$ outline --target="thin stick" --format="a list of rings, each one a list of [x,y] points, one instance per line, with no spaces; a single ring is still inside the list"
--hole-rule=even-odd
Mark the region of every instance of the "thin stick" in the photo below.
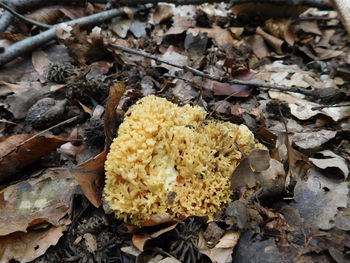
[[[309,90],[301,87],[291,87],[269,83],[259,81],[241,80],[225,80],[219,77],[208,74],[186,65],[179,65],[163,59],[157,57],[142,51],[139,51],[121,46],[113,44],[109,44],[110,47],[121,50],[122,51],[128,53],[145,57],[153,60],[159,63],[163,63],[183,70],[188,71],[196,75],[204,78],[213,80],[218,82],[245,85],[258,88],[276,89],[277,90],[289,92],[295,92],[310,96],[317,96],[313,90]]]
[[[1,66],[22,55],[35,49],[52,40],[56,37],[56,24],[49,29],[37,35],[25,39],[15,43],[5,49],[4,53],[0,53],[0,66]],[[84,27],[100,23],[109,20],[114,17],[124,14],[124,8],[118,9],[113,9],[105,11],[66,22],[66,24],[70,26],[79,25],[80,27]],[[131,8],[132,12],[135,12],[141,10],[140,8]]]
[[[323,8],[332,6],[330,0],[156,0],[152,1],[148,0],[126,0],[121,2],[124,3],[128,5],[128,6],[140,4],[144,4],[149,3],[156,4],[160,2],[172,3],[178,5],[197,5],[205,3],[216,3],[223,2],[230,3],[230,5],[236,5],[246,3],[270,3],[280,5],[286,4],[292,6],[300,5],[304,5],[312,7],[316,7]]]
[[[350,102],[349,104],[338,104],[328,105],[324,105],[316,106],[311,108],[312,110],[316,110],[325,108],[340,107],[346,107],[350,106]]]
[[[24,16],[18,13],[13,9],[2,2],[0,2],[0,7],[1,7],[9,12],[18,18],[28,23],[32,24],[41,28],[47,29],[51,27],[50,25],[45,24],[35,21],[31,19],[27,18]]]
[[[0,158],[1,159],[5,158],[7,156],[13,152],[18,151],[19,148],[28,142],[36,138],[53,129],[58,127],[76,120],[77,118],[78,120],[79,115],[78,115],[71,118],[59,123],[40,132],[32,136],[26,140],[17,145],[17,146]]]

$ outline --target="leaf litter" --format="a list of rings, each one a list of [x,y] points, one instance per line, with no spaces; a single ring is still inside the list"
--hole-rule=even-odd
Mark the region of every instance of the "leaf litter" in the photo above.
[[[231,7],[226,4],[179,5],[160,3],[136,13],[125,7],[125,15],[88,29],[60,24],[56,31],[58,44],[51,44],[33,52],[31,57],[16,60],[0,69],[1,82],[0,163],[0,211],[0,261],[8,262],[12,259],[21,262],[215,262],[219,263],[234,262],[349,262],[350,237],[349,174],[349,81],[349,50],[346,33],[336,11],[296,6],[277,6],[252,2]],[[206,110],[209,118],[248,126],[268,150],[254,149],[247,155],[243,154],[237,168],[231,175],[232,202],[218,213],[213,221],[195,215],[184,218],[173,218],[166,214],[156,214],[137,227],[116,218],[103,198],[104,165],[109,148],[129,108],[141,98],[152,94],[166,98],[175,103],[197,105]],[[83,6],[45,6],[25,16],[49,24],[66,21],[101,11],[107,5],[90,2]],[[21,23],[8,29],[8,36],[18,34],[29,37],[40,30]],[[233,80],[267,82],[270,86],[235,84]],[[310,91],[304,93],[276,89],[276,85]],[[136,50],[133,54],[113,48],[111,43]],[[176,202],[176,192],[168,192],[167,202]],[[53,114],[54,104],[59,106],[58,115]]]

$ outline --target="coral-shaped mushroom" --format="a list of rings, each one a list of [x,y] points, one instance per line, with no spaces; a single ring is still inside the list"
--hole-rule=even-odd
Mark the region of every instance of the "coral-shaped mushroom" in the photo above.
[[[129,109],[123,122],[119,128],[118,135],[113,141],[105,164],[106,176],[106,183],[104,191],[105,199],[110,209],[114,210],[117,217],[136,224],[148,219],[157,214],[168,214],[173,217],[184,217],[192,215],[202,216],[207,215],[212,220],[216,213],[231,201],[230,176],[243,157],[242,152],[248,154],[252,149],[257,148],[266,149],[263,145],[256,142],[252,133],[246,126],[210,120],[205,120],[206,112],[198,106],[185,105],[181,107],[166,100],[155,96],[147,96],[139,101]]]

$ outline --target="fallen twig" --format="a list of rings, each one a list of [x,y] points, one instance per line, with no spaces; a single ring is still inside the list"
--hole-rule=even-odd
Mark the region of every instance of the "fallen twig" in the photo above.
[[[350,106],[350,103],[346,104],[340,104],[324,105],[316,106],[311,108],[312,110],[316,110],[325,108],[340,107],[346,107]]]
[[[1,156],[0,160],[4,158],[14,152],[19,150],[20,147],[27,143],[35,138],[36,138],[53,129],[63,125],[74,121],[78,119],[79,115],[78,115],[71,118],[61,122],[38,133],[32,136],[19,144],[14,148],[3,156]]]
[[[120,50],[124,52],[141,56],[151,59],[159,63],[163,63],[183,70],[188,71],[196,75],[201,77],[219,82],[251,86],[252,87],[261,88],[274,89],[287,92],[295,92],[310,96],[317,96],[314,90],[311,90],[300,87],[292,87],[281,85],[259,81],[243,80],[228,80],[208,74],[186,65],[179,65],[166,60],[164,60],[155,56],[142,51],[139,51],[121,46],[113,44],[109,44],[110,47]]]
[[[49,4],[55,4],[53,3],[58,2],[62,5],[62,2],[72,3],[73,2],[83,3],[86,1],[76,0],[63,0],[57,1],[37,0],[3,0],[2,2],[17,12],[22,11],[28,11],[28,9],[32,8]],[[5,11],[0,17],[0,32],[4,32],[13,20],[13,17],[9,11]],[[106,2],[106,0],[91,0],[88,2]]]
[[[37,35],[25,39],[15,43],[12,45],[6,48],[4,52],[0,54],[0,66],[1,66],[22,55],[37,48],[50,41],[56,38],[56,29],[57,25],[54,25],[49,29]],[[79,25],[80,27],[84,27],[97,24],[109,20],[114,17],[124,14],[124,8],[118,9],[112,9],[88,16],[80,18],[66,22],[66,24],[70,26]],[[133,8],[132,11],[136,12],[140,10],[140,8]]]
[[[50,25],[45,24],[35,21],[31,19],[27,18],[24,16],[18,13],[13,9],[7,5],[2,2],[0,2],[0,7],[1,7],[5,10],[9,12],[20,19],[26,22],[37,26],[41,28],[47,29],[51,27]]]
[[[153,1],[145,0],[125,0],[121,3],[129,6],[133,5],[151,3],[155,4],[161,2],[172,3],[178,5],[194,5],[206,3],[216,3],[223,2],[230,3],[230,5],[235,5],[254,2],[259,3],[267,3],[289,5],[293,6],[300,5],[306,5],[306,6],[322,8],[328,7],[332,7],[332,2],[329,0],[157,0]]]

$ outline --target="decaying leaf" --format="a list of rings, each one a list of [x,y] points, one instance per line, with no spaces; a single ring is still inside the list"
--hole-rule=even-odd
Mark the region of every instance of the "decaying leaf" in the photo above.
[[[276,160],[271,158],[269,162],[269,167],[258,175],[259,181],[261,184],[263,191],[261,195],[260,194],[260,198],[262,198],[270,196],[275,196],[283,192],[285,188],[286,173],[285,171],[282,163]]]
[[[243,233],[233,255],[233,262],[238,263],[273,263],[277,262],[282,263],[290,263],[290,257],[282,253],[278,248],[275,242],[274,238],[263,238],[251,231],[247,231]]]
[[[1,168],[0,181],[7,179],[13,174],[17,172],[22,168],[44,156],[50,152],[66,142],[68,140],[56,136],[44,135],[36,137],[32,139],[32,135],[26,134],[19,134],[6,137],[4,136],[0,138],[0,164]]]
[[[161,3],[159,5],[158,3],[153,14],[152,13],[152,17],[154,24],[158,24],[163,21],[170,18],[174,15],[174,6],[169,4]]]
[[[303,149],[314,149],[319,147],[323,144],[335,137],[337,133],[336,131],[326,130],[322,130],[318,131],[300,132],[299,132],[295,134],[292,138],[292,141],[298,146]]]
[[[133,245],[141,251],[143,251],[145,245],[147,241],[157,237],[163,234],[172,230],[177,226],[177,222],[175,221],[169,221],[168,223],[164,223],[155,227],[155,229],[150,228],[148,229],[145,228],[141,229],[139,233],[133,235],[132,239]]]
[[[229,45],[233,45],[238,41],[233,38],[231,31],[227,29],[223,29],[219,27],[214,26],[213,28],[197,28],[190,29],[186,32],[191,33],[195,36],[199,34],[200,32],[202,33],[206,33],[208,37],[213,39],[218,46]]]
[[[326,230],[332,228],[335,224],[334,220],[339,208],[346,208],[348,200],[349,186],[348,182],[340,182],[335,180],[329,179],[314,169],[310,169],[308,175],[307,181],[299,180],[298,181],[295,187],[294,194],[294,198],[295,202],[294,206],[298,209],[301,216],[304,220],[307,226]]]
[[[22,263],[32,261],[45,253],[48,248],[53,245],[56,245],[66,228],[65,226],[56,227],[52,226],[50,228],[38,231],[30,231],[26,233],[21,232],[17,232],[6,236],[0,236],[0,262],[10,262],[11,259],[14,259]]]
[[[73,196],[78,192],[78,186],[74,179],[66,169],[51,169],[46,171],[40,177],[21,182],[10,186],[0,192],[0,211],[1,215],[0,226],[0,236],[7,235],[16,232],[23,232],[27,231],[28,227],[32,227],[47,223],[57,226],[65,225],[70,222],[64,218],[70,208]]]
[[[259,172],[261,172],[269,168],[270,163],[269,161],[270,159],[269,152],[265,150],[255,149],[251,151],[248,157],[243,160],[234,171],[231,177],[231,185],[234,189],[242,187],[246,187],[252,188],[255,186],[258,179],[257,174]]]
[[[100,207],[102,203],[102,193],[104,182],[104,165],[106,158],[108,152],[104,151],[94,157],[88,160],[72,169],[71,172],[72,175],[80,186],[84,194],[91,203],[96,207]]]
[[[116,111],[121,98],[125,90],[126,84],[125,82],[118,82],[117,84],[110,87],[105,113],[104,124],[104,128],[106,139],[106,143],[108,149],[110,147],[109,146],[116,135],[117,127],[117,113]]]
[[[44,68],[48,66],[51,62],[47,57],[46,53],[41,50],[37,50],[32,53],[32,62],[35,69],[39,75],[43,75],[44,73]]]
[[[238,241],[240,237],[240,233],[238,232],[231,231],[227,231],[224,235],[219,241],[213,248],[208,248],[205,241],[204,240],[202,232],[200,235],[200,238],[198,246],[200,250],[200,252],[206,255],[211,259],[213,263],[227,263],[232,262],[232,252]]]
[[[319,168],[324,170],[326,173],[328,169],[329,171],[332,175],[333,176],[339,175],[339,173],[341,177],[345,179],[348,177],[349,173],[349,169],[347,164],[344,158],[343,158],[329,150],[325,150],[318,153],[318,154],[322,155],[323,158],[317,159],[319,158],[310,158],[310,160],[313,164]],[[332,172],[332,168],[338,170],[338,172]]]
[[[292,93],[285,93],[269,90],[269,94],[272,98],[281,100],[287,102],[291,110],[291,114],[301,120],[306,120],[310,118],[319,114],[325,115],[331,117],[334,121],[338,121],[342,119],[346,118],[350,116],[350,106],[339,107],[335,107],[323,108],[318,110],[314,110],[313,107],[321,106],[320,104],[303,99],[304,96],[300,96],[300,94]]]
[[[27,113],[28,109],[40,99],[41,99],[48,90],[48,87],[44,87],[39,83],[41,82],[29,82],[28,84],[28,88],[25,90],[19,90],[14,94],[10,95],[5,99],[5,103],[9,105],[9,110],[13,115],[16,119],[21,119],[25,118]]]

